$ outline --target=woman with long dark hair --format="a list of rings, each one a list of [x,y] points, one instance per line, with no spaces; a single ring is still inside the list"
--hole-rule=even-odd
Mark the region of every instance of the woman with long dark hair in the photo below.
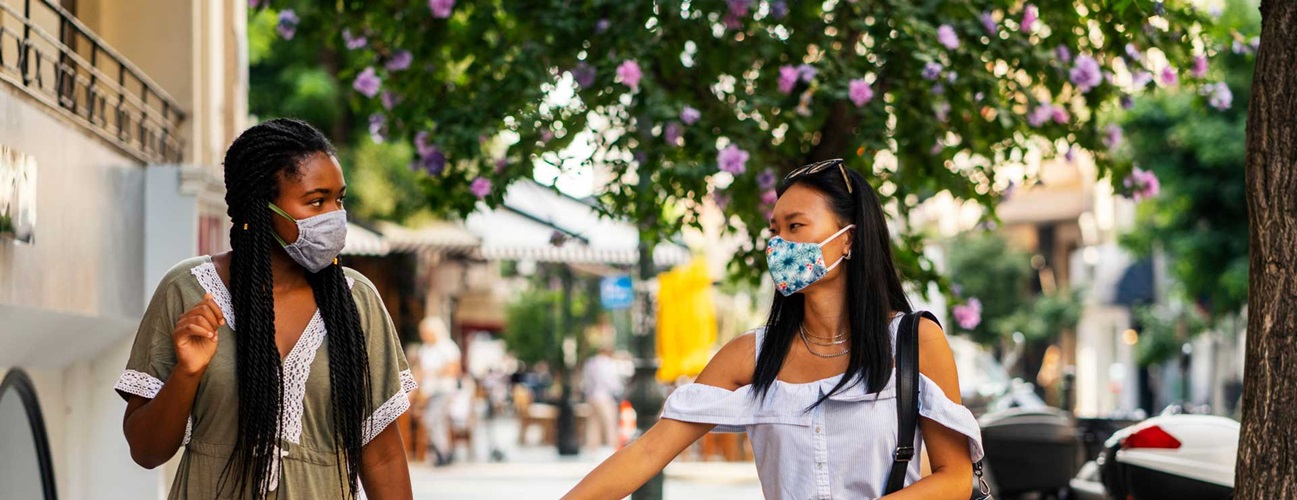
[[[162,279],[145,313],[126,368],[114,388],[128,401],[123,428],[135,462],[150,469],[167,462],[183,445],[184,451],[169,499],[266,498],[291,499],[341,498],[404,499],[411,497],[409,473],[399,428],[390,424],[407,409],[415,385],[394,327],[374,286],[365,277],[337,262],[346,238],[345,183],[331,144],[320,132],[302,121],[276,118],[242,132],[225,154],[224,169],[232,251],[180,262]]]
[[[766,326],[737,338],[720,349],[694,383],[678,388],[668,399],[661,420],[643,436],[602,463],[565,497],[571,499],[621,499],[635,490],[709,430],[749,433],[764,495],[767,499],[857,499],[882,497],[898,440],[893,351],[899,319],[911,310],[893,262],[888,228],[877,195],[862,175],[843,166],[841,160],[829,160],[796,169],[781,182],[771,221],[767,257],[776,290]],[[971,413],[959,403],[959,388],[953,355],[939,325],[922,318],[919,330],[919,426],[914,449],[926,447],[932,474],[922,478],[918,459],[907,464],[905,487],[887,498],[968,499],[972,485],[972,463],[982,458],[980,433]]]

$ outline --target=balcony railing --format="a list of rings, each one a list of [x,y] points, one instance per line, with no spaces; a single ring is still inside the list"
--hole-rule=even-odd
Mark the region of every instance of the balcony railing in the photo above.
[[[177,102],[138,68],[109,46],[67,10],[47,0],[0,1],[0,80],[6,81],[144,163],[178,163],[183,160],[184,146],[178,130],[187,115]]]

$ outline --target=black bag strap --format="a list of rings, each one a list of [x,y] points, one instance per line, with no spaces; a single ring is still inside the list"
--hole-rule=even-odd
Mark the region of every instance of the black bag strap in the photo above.
[[[894,461],[886,484],[885,495],[902,490],[909,463],[915,456],[914,440],[919,417],[918,402],[919,368],[918,331],[921,318],[925,317],[939,324],[935,316],[927,311],[915,311],[904,316],[898,327],[895,353],[898,436],[897,448],[894,453]]]

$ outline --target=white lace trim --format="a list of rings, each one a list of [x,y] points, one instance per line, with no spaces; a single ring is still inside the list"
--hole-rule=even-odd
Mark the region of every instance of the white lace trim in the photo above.
[[[215,301],[220,308],[227,323],[231,329],[235,329],[235,319],[231,296],[229,291],[221,280],[214,265],[209,261],[192,268],[191,272],[206,292],[212,295]]]
[[[317,310],[300,338],[283,363],[282,375],[284,382],[284,439],[295,444],[300,444],[303,427],[304,404],[307,379],[309,378],[311,365],[326,335],[325,324],[319,311]]]
[[[363,436],[362,445],[366,444],[381,432],[389,425],[409,409],[410,403],[407,392],[402,388],[375,411],[363,424]]]
[[[299,339],[283,362],[282,377],[284,388],[284,439],[295,444],[300,444],[303,431],[304,403],[306,392],[306,384],[310,374],[310,368],[327,333],[321,314],[318,308]],[[220,278],[214,265],[209,261],[194,267],[191,271],[205,291],[212,295],[217,304],[221,308],[230,328],[235,329],[234,313],[231,294]],[[348,276],[346,280],[349,289],[354,288],[356,280]]]
[[[408,394],[412,394],[417,390],[419,386],[412,373],[411,369],[402,370],[399,375],[402,389]]]
[[[139,396],[150,399],[154,398],[161,389],[163,385],[163,381],[151,375],[134,370],[128,369],[121,374],[113,389],[126,393]]]
[[[126,368],[114,386],[115,390],[150,399],[155,398],[163,386],[164,382],[149,374]],[[192,435],[193,419],[192,414],[187,420],[185,434],[182,445],[189,444]]]

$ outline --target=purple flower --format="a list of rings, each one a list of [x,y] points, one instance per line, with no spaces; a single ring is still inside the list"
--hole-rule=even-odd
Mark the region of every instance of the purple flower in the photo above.
[[[1204,94],[1208,96],[1208,104],[1218,110],[1225,110],[1231,108],[1233,97],[1232,92],[1224,82],[1219,82],[1212,84],[1208,84],[1202,89]]]
[[[391,110],[401,99],[394,93],[390,91],[384,91],[380,97],[383,108],[387,110]]]
[[[789,11],[788,6],[785,0],[776,0],[771,2],[769,7],[771,16],[776,19],[780,20],[787,16]]]
[[[377,76],[373,67],[367,67],[354,79],[353,86],[354,89],[367,97],[372,98],[379,92],[381,85],[381,79]]]
[[[665,126],[663,134],[667,144],[674,146],[680,145],[682,138],[682,126],[677,122],[672,121]]]
[[[434,17],[444,19],[450,17],[455,4],[455,0],[428,0],[429,7]]]
[[[1233,40],[1231,45],[1233,53],[1238,54],[1244,54],[1249,53],[1249,48],[1246,44],[1239,40]]]
[[[1027,119],[1028,122],[1031,127],[1039,127],[1048,121],[1053,117],[1053,106],[1049,103],[1041,103],[1028,114]]]
[[[1208,62],[1206,57],[1202,55],[1194,56],[1193,67],[1190,72],[1191,76],[1195,78],[1202,78],[1208,73]]]
[[[1092,89],[1102,83],[1103,77],[1100,67],[1097,61],[1088,55],[1083,54],[1076,57],[1075,66],[1069,71],[1069,79],[1082,93],[1087,93]]]
[[[372,139],[376,143],[380,143],[384,142],[384,137],[386,133],[386,116],[380,113],[376,113],[369,116],[369,127],[368,129]]]
[[[1176,69],[1170,66],[1166,66],[1161,72],[1159,76],[1159,81],[1165,86],[1172,86],[1178,84],[1178,75]]]
[[[790,93],[800,77],[800,73],[796,67],[789,65],[784,65],[779,68],[778,90],[782,93],[786,94]]]
[[[285,9],[279,13],[276,29],[279,34],[286,40],[290,40],[294,38],[297,27],[299,23],[299,18],[292,9]]]
[[[550,128],[546,128],[540,131],[540,139],[541,143],[547,143],[554,138],[554,133]]]
[[[492,183],[490,180],[483,177],[478,177],[470,184],[470,190],[478,199],[482,199],[489,195],[492,189]]]
[[[1143,61],[1143,55],[1135,45],[1128,43],[1125,47],[1125,51],[1128,57],[1134,61]]]
[[[255,9],[260,8],[263,2],[263,0],[249,0],[248,3],[248,8],[251,9]]]
[[[749,158],[749,153],[741,149],[736,144],[731,144],[718,152],[717,161],[719,170],[732,174],[737,175],[743,174],[746,170],[746,163]]]
[[[942,122],[946,122],[948,119],[949,113],[951,110],[951,105],[947,102],[940,102],[934,106],[934,113],[937,119]]]
[[[871,86],[862,78],[850,80],[848,92],[849,99],[858,107],[863,106],[872,100],[874,93]]]
[[[1118,148],[1124,142],[1123,131],[1117,124],[1110,124],[1106,129],[1105,137],[1103,141],[1106,146],[1111,150]]]
[[[640,81],[642,77],[642,72],[636,60],[625,60],[616,70],[617,80],[633,90],[637,90]]]
[[[1076,150],[1075,146],[1069,146],[1067,150],[1064,155],[1065,160],[1070,163],[1074,162],[1075,158]]]
[[[592,86],[594,82],[596,74],[596,70],[591,66],[584,62],[580,62],[573,67],[569,72],[576,83],[583,88],[588,88]]]
[[[416,159],[412,164],[412,169],[422,170],[432,176],[438,176],[443,173],[447,162],[445,155],[441,152],[439,148],[432,146],[429,154],[419,159]]]
[[[347,28],[342,31],[342,36],[346,46],[349,50],[353,50],[365,47],[367,44],[367,38],[364,36],[353,36]]]
[[[930,92],[935,95],[943,95],[945,91],[944,85],[939,83],[931,86]]]
[[[1052,118],[1055,123],[1060,124],[1066,124],[1070,119],[1070,115],[1066,108],[1059,106],[1054,106],[1052,109]]]
[[[947,73],[946,78],[947,82],[950,83],[954,83],[956,80],[958,76],[957,72],[952,70]]]
[[[1153,79],[1152,75],[1146,71],[1141,70],[1132,74],[1132,85],[1134,88],[1141,89],[1146,87]]]
[[[1021,23],[1021,32],[1030,32],[1038,19],[1038,8],[1033,4],[1027,4],[1024,8]]]
[[[952,26],[948,24],[942,24],[937,29],[937,36],[938,42],[949,50],[957,50],[960,46],[960,41]]]
[[[975,329],[981,323],[981,318],[982,306],[979,299],[975,298],[971,298],[964,304],[954,306],[952,311],[957,323],[962,329],[969,330]]]
[[[506,169],[507,165],[507,158],[502,157],[495,160],[494,169],[495,173],[499,174],[503,173]]]
[[[770,169],[765,169],[756,177],[758,188],[764,191],[774,189],[777,181],[776,174]]]
[[[767,206],[772,206],[776,203],[778,199],[778,193],[774,190],[765,190],[761,195],[761,201],[762,205]]]
[[[680,121],[687,125],[692,125],[700,119],[701,115],[700,111],[690,106],[684,106],[679,115]]]
[[[1135,167],[1131,174],[1124,180],[1123,184],[1129,191],[1130,196],[1137,202],[1157,196],[1160,191],[1160,181],[1152,171],[1146,171]]]
[[[1253,53],[1258,50],[1260,44],[1260,40],[1259,36],[1255,36],[1249,40],[1248,45]]]
[[[984,93],[979,91],[974,94],[974,101],[979,102],[980,102],[984,99],[985,95]]]
[[[1071,62],[1072,55],[1069,49],[1064,45],[1059,45],[1055,50],[1055,54],[1057,59],[1064,64],[1067,64]]]
[[[729,11],[729,15],[735,18],[742,18],[748,16],[751,4],[751,0],[727,0],[727,3]]]
[[[1122,95],[1120,99],[1120,103],[1121,107],[1125,110],[1131,110],[1134,106],[1134,102],[1133,98],[1129,95]]]
[[[797,70],[800,76],[801,80],[809,83],[817,76],[818,72],[814,67],[808,64],[803,64],[798,66]]]
[[[412,54],[408,51],[404,50],[398,50],[392,54],[385,66],[388,71],[401,71],[409,68],[412,62],[413,58]]]
[[[928,62],[924,67],[922,74],[922,78],[929,80],[936,80],[940,75],[944,68],[939,62]]]
[[[611,22],[605,18],[600,18],[596,23],[595,30],[596,28],[596,33],[601,34],[607,31],[611,26]]]
[[[437,147],[429,142],[429,138],[430,134],[426,131],[421,131],[416,134],[414,141],[417,153],[420,158],[426,158],[437,151]]]
[[[981,22],[983,27],[988,34],[993,35],[998,32],[998,26],[992,14],[988,11],[984,11],[978,16]]]

